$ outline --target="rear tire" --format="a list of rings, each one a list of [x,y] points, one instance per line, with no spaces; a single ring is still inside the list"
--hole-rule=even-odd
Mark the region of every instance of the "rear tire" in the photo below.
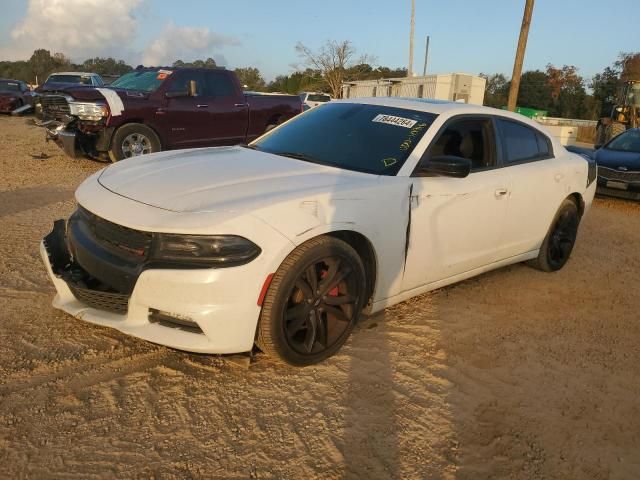
[[[562,203],[541,246],[538,257],[528,262],[529,265],[542,271],[549,272],[560,270],[567,262],[574,246],[580,221],[580,217],[577,205],[569,199],[565,199]]]
[[[110,150],[108,152],[110,160],[114,162],[127,158],[153,153],[161,151],[161,143],[156,133],[150,128],[145,125],[136,123],[132,123],[124,125],[117,129],[112,139]]]
[[[318,363],[335,354],[346,341],[358,320],[364,305],[366,294],[366,278],[363,263],[356,251],[344,241],[328,236],[323,236],[308,241],[299,246],[288,256],[277,270],[267,291],[259,321],[256,339],[257,346],[269,356],[295,366],[304,366]]]

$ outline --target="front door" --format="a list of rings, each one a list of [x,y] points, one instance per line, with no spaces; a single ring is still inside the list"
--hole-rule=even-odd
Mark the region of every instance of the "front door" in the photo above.
[[[211,100],[206,94],[204,75],[199,71],[184,71],[173,74],[167,93],[184,93],[188,91],[190,81],[195,81],[196,89],[194,96],[182,95],[165,99],[165,106],[158,109],[156,117],[166,133],[168,148],[182,148],[206,146],[212,142],[215,133],[212,129],[209,108]]]
[[[471,118],[467,116],[451,119],[436,136],[426,153],[426,158],[444,155],[458,156],[472,160],[472,170],[467,178],[431,177],[415,177],[412,184],[411,213],[407,258],[403,281],[403,290],[405,291],[454,276],[495,262],[498,255],[508,203],[508,177],[504,169],[498,168],[495,132],[492,119],[488,117]]]

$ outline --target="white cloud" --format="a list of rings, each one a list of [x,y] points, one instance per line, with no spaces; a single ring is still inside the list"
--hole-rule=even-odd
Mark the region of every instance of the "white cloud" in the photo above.
[[[186,62],[201,58],[212,57],[219,64],[226,64],[225,56],[212,52],[226,46],[233,46],[241,44],[237,38],[218,34],[205,27],[184,27],[169,23],[160,34],[146,49],[143,56],[143,65],[167,65],[178,59]]]
[[[61,52],[74,59],[83,60],[88,57],[107,54],[116,55],[126,49],[137,32],[137,21],[133,12],[140,4],[142,0],[29,0],[26,16],[9,32],[12,39],[11,46],[0,48],[0,56],[7,59],[27,59],[36,48],[44,48],[54,52]]]

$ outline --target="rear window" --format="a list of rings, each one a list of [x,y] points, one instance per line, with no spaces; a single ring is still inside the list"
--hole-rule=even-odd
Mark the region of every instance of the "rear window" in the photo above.
[[[47,79],[46,83],[68,83],[75,84],[92,85],[91,77],[87,75],[52,75]]]
[[[383,175],[395,175],[400,169],[413,149],[429,128],[436,117],[434,114],[399,108],[371,105],[332,102],[321,108],[312,109],[252,143],[251,147],[266,152],[344,169]]]
[[[320,102],[327,102],[331,100],[331,98],[329,95],[313,94],[309,94],[307,98],[307,101]]]
[[[532,160],[548,158],[551,156],[551,149],[549,141],[546,136],[534,129],[520,123],[508,120],[498,119],[497,121],[501,135],[504,148],[504,161],[507,163],[514,163]]]

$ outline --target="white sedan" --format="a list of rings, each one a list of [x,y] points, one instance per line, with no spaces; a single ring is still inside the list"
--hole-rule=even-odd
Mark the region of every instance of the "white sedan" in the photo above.
[[[77,190],[78,209],[66,222],[59,220],[41,245],[42,256],[57,291],[54,306],[85,321],[112,327],[130,335],[186,351],[209,353],[245,352],[257,345],[263,352],[297,366],[319,362],[340,350],[363,312],[372,313],[425,292],[523,260],[546,272],[561,269],[572,251],[581,218],[591,204],[596,186],[596,166],[581,156],[568,152],[537,124],[518,114],[470,105],[394,98],[335,101],[300,115],[245,146],[165,152],[119,162],[89,177]]]

